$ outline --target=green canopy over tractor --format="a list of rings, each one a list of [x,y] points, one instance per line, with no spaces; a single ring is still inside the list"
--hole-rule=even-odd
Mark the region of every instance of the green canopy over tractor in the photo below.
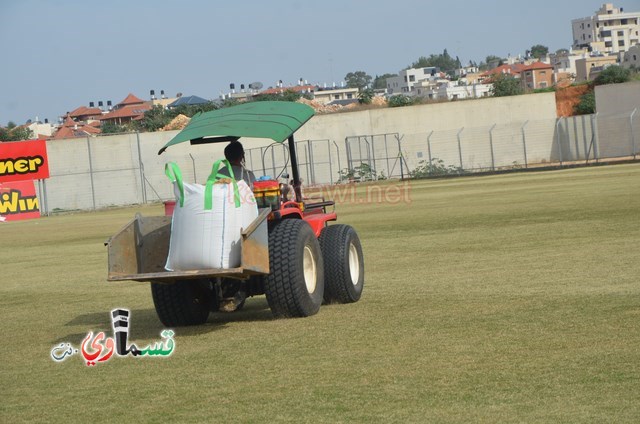
[[[314,110],[309,106],[301,103],[278,101],[258,101],[198,114],[193,117],[188,125],[164,146],[157,154],[163,153],[170,146],[186,141],[190,141],[195,144],[236,140],[241,137],[266,138],[282,143],[290,137],[314,115]]]

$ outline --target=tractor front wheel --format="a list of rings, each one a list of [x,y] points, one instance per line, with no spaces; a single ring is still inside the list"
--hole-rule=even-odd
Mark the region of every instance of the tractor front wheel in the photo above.
[[[270,273],[265,279],[264,291],[271,310],[275,317],[305,317],[313,315],[318,312],[323,299],[324,291],[324,269],[323,260],[319,244],[311,227],[304,221],[297,219],[286,219],[274,226],[269,235],[269,247]]]
[[[356,232],[351,226],[336,224],[323,229],[320,235],[319,240],[323,255],[325,276],[326,280],[324,298],[326,303],[353,303],[360,299],[364,284],[364,262],[361,244]]]
[[[151,283],[152,296],[157,314],[160,320],[165,326],[172,327],[204,324],[208,318],[210,310],[214,301],[214,295],[212,291],[208,280],[203,279],[199,280],[179,280],[172,284]]]

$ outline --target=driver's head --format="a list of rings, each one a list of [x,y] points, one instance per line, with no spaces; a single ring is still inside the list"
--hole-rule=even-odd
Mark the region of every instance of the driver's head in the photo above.
[[[224,152],[225,157],[230,163],[238,165],[244,160],[244,151],[243,147],[241,143],[237,141],[232,141],[225,147]]]

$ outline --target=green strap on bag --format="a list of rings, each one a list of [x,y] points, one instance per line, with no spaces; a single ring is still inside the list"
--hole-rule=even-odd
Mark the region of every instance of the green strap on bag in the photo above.
[[[228,160],[224,159],[221,159],[214,162],[211,173],[207,180],[205,191],[205,210],[211,210],[213,206],[212,201],[213,184],[223,178],[230,178],[233,186],[235,207],[238,208],[241,204],[239,191],[237,182],[234,175],[232,167]],[[220,165],[224,164],[228,170],[229,176],[219,173]]]
[[[234,175],[233,170],[227,159],[222,159],[215,162],[212,167],[212,171],[207,180],[205,188],[205,201],[204,210],[212,210],[213,206],[213,184],[223,178],[230,178],[233,184],[235,208],[240,207],[241,204],[239,191],[237,182]],[[177,184],[180,192],[179,204],[180,208],[184,206],[184,197],[185,199],[183,177],[178,165],[174,162],[168,162],[165,166],[165,173],[171,182]],[[226,165],[230,175],[229,176],[219,173],[220,165],[222,164]]]
[[[165,173],[169,179],[173,183],[177,183],[179,189],[180,195],[179,202],[179,206],[182,207],[184,206],[184,190],[183,179],[182,174],[178,166],[175,162],[168,162],[165,166]]]

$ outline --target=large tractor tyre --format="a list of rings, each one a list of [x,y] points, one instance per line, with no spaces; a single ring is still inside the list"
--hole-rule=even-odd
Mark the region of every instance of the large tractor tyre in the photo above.
[[[357,302],[361,296],[364,284],[364,264],[362,248],[357,233],[352,227],[347,225],[338,224],[324,228],[319,237],[324,263],[325,286],[324,299],[326,303],[350,303]]]
[[[324,290],[324,277],[322,256],[319,244],[310,226],[304,221],[297,219],[286,219],[276,225],[269,234],[269,249],[270,273],[264,280],[264,289],[267,300],[273,315],[278,318],[287,317],[305,317],[313,315],[318,312],[323,300]]]
[[[166,326],[171,327],[197,325],[205,323],[207,321],[214,299],[214,295],[210,287],[208,280],[192,280],[181,280],[171,284],[150,283],[154,303],[157,314],[161,322]]]

